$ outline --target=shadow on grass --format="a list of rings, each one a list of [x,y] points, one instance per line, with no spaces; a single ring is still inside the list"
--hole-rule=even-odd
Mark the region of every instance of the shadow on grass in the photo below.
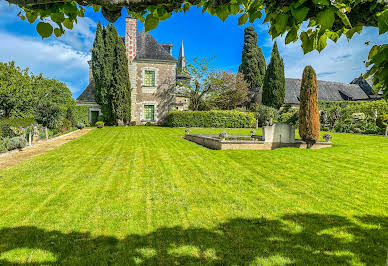
[[[271,264],[322,265],[364,263],[368,265],[385,265],[387,257],[388,237],[387,231],[388,217],[368,216],[357,217],[353,220],[341,216],[317,214],[289,214],[277,220],[264,219],[233,219],[210,230],[201,228],[164,227],[145,235],[132,234],[123,239],[107,236],[92,237],[90,233],[73,232],[66,234],[56,231],[48,231],[34,227],[25,227],[3,228],[0,232],[0,264],[67,264],[71,265],[80,264],[84,265],[123,264],[131,265],[136,263],[153,265],[192,264],[242,264],[260,262]],[[46,254],[52,254],[52,260],[46,260],[38,255],[31,255],[35,250],[39,250]],[[20,253],[13,253],[16,249]]]

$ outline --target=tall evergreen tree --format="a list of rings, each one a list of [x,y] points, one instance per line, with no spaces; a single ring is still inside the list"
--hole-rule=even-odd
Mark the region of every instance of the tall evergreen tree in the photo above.
[[[97,25],[96,35],[93,46],[92,51],[92,61],[91,59],[93,78],[95,82],[95,99],[98,104],[102,105],[105,93],[104,94],[102,83],[103,78],[104,56],[105,51],[104,36],[104,31],[99,21]]]
[[[280,56],[276,42],[275,42],[272,50],[271,59],[265,74],[263,85],[262,102],[265,105],[273,107],[279,109],[284,102],[285,94],[285,84],[284,65],[283,60]]]
[[[311,66],[306,66],[303,72],[303,75],[301,83],[300,96],[299,119],[299,133],[302,139],[307,143],[307,147],[309,148],[319,139],[320,131],[320,125],[318,103],[318,86],[316,78],[316,74],[314,70]]]
[[[257,44],[257,34],[253,27],[251,26],[245,28],[244,33],[244,44],[242,54],[242,62],[239,68],[239,72],[243,74],[245,80],[249,85],[250,90],[257,89],[261,88],[265,74],[266,70],[266,63],[261,49]]]
[[[95,82],[95,97],[96,101],[101,107],[104,119],[107,124],[116,125],[119,119],[120,120],[127,123],[130,122],[131,104],[130,85],[128,69],[128,63],[126,55],[125,47],[122,41],[119,37],[116,28],[112,25],[103,28],[98,23],[96,35],[92,52],[92,70]]]
[[[131,118],[131,92],[129,76],[128,69],[128,60],[126,56],[126,50],[125,46],[123,42],[119,37],[116,30],[113,25],[112,32],[116,37],[115,54],[115,58],[113,66],[113,71],[112,90],[112,111],[113,115],[117,121],[117,119],[122,121],[126,124],[130,122]]]

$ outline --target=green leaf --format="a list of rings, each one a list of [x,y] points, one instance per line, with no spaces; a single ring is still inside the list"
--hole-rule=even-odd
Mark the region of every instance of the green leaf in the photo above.
[[[69,18],[65,18],[63,22],[63,25],[67,28],[71,30],[73,27],[73,23]]]
[[[351,27],[351,24],[347,16],[345,16],[347,15],[341,12],[342,11],[337,10],[336,14],[338,15],[346,27]]]
[[[330,5],[330,1],[328,0],[313,0],[313,3],[317,5],[321,5],[328,6]]]
[[[310,52],[314,49],[314,39],[309,37],[306,32],[302,32],[300,36],[301,42],[302,40],[302,44],[301,46],[303,50],[304,54],[306,54]]]
[[[247,22],[248,18],[248,15],[246,14],[244,14],[240,16],[238,20],[238,25],[243,25]]]
[[[93,6],[92,4],[93,10],[94,12],[98,12],[101,8],[101,6],[93,4]]]
[[[379,52],[380,48],[380,46],[379,45],[375,45],[371,48],[368,58],[368,60],[370,60]]]
[[[326,9],[322,11],[317,14],[316,19],[317,24],[321,25],[321,29],[328,29],[332,28],[335,18],[333,9],[327,8]]]
[[[151,14],[147,15],[145,22],[145,31],[149,31],[156,28],[159,23],[159,19],[155,17]]]
[[[340,37],[338,33],[330,31],[327,31],[326,33],[329,39],[330,38],[333,42],[337,42],[339,38]]]
[[[53,31],[53,28],[49,23],[39,22],[36,27],[36,29],[39,34],[42,38],[46,38],[51,36]]]
[[[345,34],[348,39],[351,39],[355,33],[359,33],[360,34],[362,30],[362,26],[356,26],[358,27],[354,27],[348,30]]]
[[[327,37],[326,33],[325,33],[321,35],[318,41],[317,45],[317,49],[320,53],[327,45]]]
[[[183,7],[183,11],[186,12],[191,8],[191,4],[187,2],[185,3],[184,3]]]
[[[218,17],[224,22],[229,15],[229,10],[227,6],[226,5],[222,5],[220,6],[216,9],[216,13],[217,17]]]
[[[31,22],[31,24],[34,23],[37,18],[38,14],[35,12],[26,12],[26,17],[30,24]]]
[[[297,0],[299,1],[295,2],[292,4],[293,8],[295,8],[295,9],[299,7],[304,4],[307,0]]]
[[[64,14],[59,12],[55,13],[54,12],[51,16],[51,19],[55,22],[60,24],[61,23],[65,20]]]
[[[282,33],[284,32],[287,26],[289,16],[286,14],[282,14],[276,18],[275,27],[277,31],[277,32]]]
[[[388,9],[387,9],[377,14],[378,27],[379,29],[379,34],[382,34],[388,31]]]
[[[299,23],[303,22],[307,15],[309,11],[309,8],[304,6],[301,7],[296,9],[292,9],[291,12],[297,23]]]
[[[293,27],[288,33],[285,39],[285,43],[288,44],[292,42],[294,42],[298,39],[297,28],[295,27]]]
[[[62,34],[62,30],[59,28],[55,28],[54,31],[54,33],[57,38],[61,36]]]

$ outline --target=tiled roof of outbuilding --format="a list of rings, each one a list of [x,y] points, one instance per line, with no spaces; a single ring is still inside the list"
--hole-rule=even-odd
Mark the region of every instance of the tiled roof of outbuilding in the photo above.
[[[95,91],[95,84],[93,80],[85,89],[77,99],[77,101],[86,102],[93,102],[95,101],[94,97]]]
[[[332,101],[355,100],[368,100],[369,98],[367,94],[361,89],[359,85],[353,84],[348,84],[336,82],[322,81],[318,81],[318,99],[325,101]],[[286,78],[285,91],[285,103],[294,104],[299,104],[299,98],[300,92],[301,80],[299,79]]]

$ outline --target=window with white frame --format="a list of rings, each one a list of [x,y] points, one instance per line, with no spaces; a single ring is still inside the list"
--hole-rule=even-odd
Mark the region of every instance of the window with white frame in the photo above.
[[[144,73],[144,86],[149,87],[154,87],[155,85],[155,71],[151,70],[145,70]]]

